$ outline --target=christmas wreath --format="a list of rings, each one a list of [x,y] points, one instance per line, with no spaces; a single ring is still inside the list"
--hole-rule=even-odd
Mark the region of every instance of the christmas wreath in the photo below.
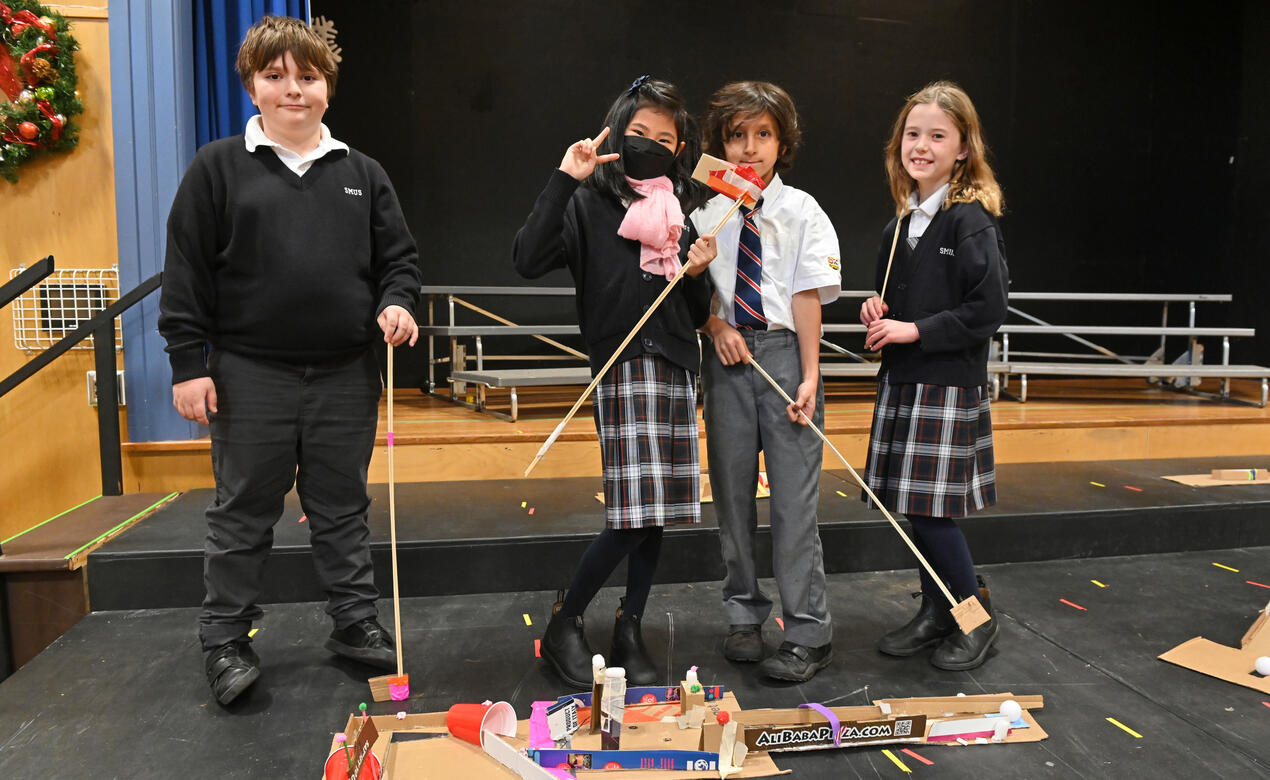
[[[17,170],[21,164],[43,152],[66,152],[77,146],[78,130],[68,119],[83,111],[77,95],[73,55],[79,45],[69,33],[69,24],[63,17],[38,3],[25,0],[0,0],[0,99],[0,175],[11,182],[18,181]]]

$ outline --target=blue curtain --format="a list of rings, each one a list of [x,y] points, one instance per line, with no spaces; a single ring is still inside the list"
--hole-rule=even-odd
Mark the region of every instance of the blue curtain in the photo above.
[[[235,70],[237,51],[248,28],[266,14],[297,17],[309,20],[308,0],[196,0],[194,11],[194,53],[196,141],[198,148],[213,140],[242,132],[248,119],[256,112]]]

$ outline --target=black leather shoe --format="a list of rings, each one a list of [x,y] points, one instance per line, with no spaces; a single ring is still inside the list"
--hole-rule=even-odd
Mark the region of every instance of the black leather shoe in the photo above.
[[[985,586],[983,579],[979,578],[979,598],[985,610],[992,619],[975,629],[968,635],[959,630],[954,630],[936,649],[931,657],[931,663],[938,668],[953,671],[962,671],[976,668],[983,664],[999,632],[999,623],[994,618],[989,591]]]
[[[582,616],[566,618],[561,616],[563,592],[560,592],[561,599],[554,604],[551,617],[541,642],[540,653],[566,683],[581,690],[590,690],[593,684],[593,671],[592,659],[594,654],[587,644]]]
[[[252,648],[249,640],[235,640],[208,651],[205,660],[205,670],[208,682],[215,697],[221,705],[228,705],[251,686],[260,677],[259,658]]]
[[[723,654],[729,661],[752,663],[762,660],[764,651],[760,624],[733,624],[729,626],[728,634],[723,644]]]
[[[621,667],[625,670],[625,677],[628,687],[655,685],[658,681],[657,669],[650,658],[641,634],[641,616],[624,614],[624,599],[621,599],[621,605],[617,610],[613,633],[611,649],[608,666]]]
[[[759,670],[771,678],[782,680],[800,682],[808,681],[820,670],[828,666],[832,659],[832,649],[830,644],[814,648],[800,645],[790,642],[783,642],[776,653],[764,660],[759,666]]]
[[[918,612],[907,624],[884,635],[877,643],[878,650],[886,655],[905,657],[913,655],[926,648],[938,645],[947,637],[958,630],[956,622],[949,609],[926,594],[919,592],[913,596],[921,595],[921,603]]]
[[[363,619],[343,628],[333,630],[325,644],[327,649],[339,655],[388,671],[397,671],[397,661],[393,637],[374,617]]]

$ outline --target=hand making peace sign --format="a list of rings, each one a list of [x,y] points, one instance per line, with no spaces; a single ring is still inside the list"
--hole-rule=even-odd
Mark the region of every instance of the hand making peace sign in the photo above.
[[[605,127],[595,139],[586,138],[573,144],[567,149],[559,167],[564,172],[568,174],[576,180],[583,181],[591,175],[597,165],[619,159],[620,154],[614,153],[599,155],[596,150],[610,132],[610,127]]]

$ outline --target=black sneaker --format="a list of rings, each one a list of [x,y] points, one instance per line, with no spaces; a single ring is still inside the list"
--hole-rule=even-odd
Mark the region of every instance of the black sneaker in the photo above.
[[[254,683],[260,675],[260,660],[252,648],[250,640],[235,640],[208,651],[205,660],[205,671],[209,685],[218,702],[226,707]]]
[[[392,636],[374,617],[363,619],[343,628],[334,630],[326,642],[324,647],[337,654],[388,671],[397,671],[397,659]]]
[[[723,644],[723,654],[729,661],[752,663],[762,660],[764,651],[760,624],[733,624],[729,626],[728,634]]]
[[[832,659],[832,649],[830,644],[814,648],[800,645],[790,642],[783,642],[776,652],[761,663],[759,669],[768,676],[780,680],[799,682],[804,682],[810,679],[820,670],[828,666]]]

